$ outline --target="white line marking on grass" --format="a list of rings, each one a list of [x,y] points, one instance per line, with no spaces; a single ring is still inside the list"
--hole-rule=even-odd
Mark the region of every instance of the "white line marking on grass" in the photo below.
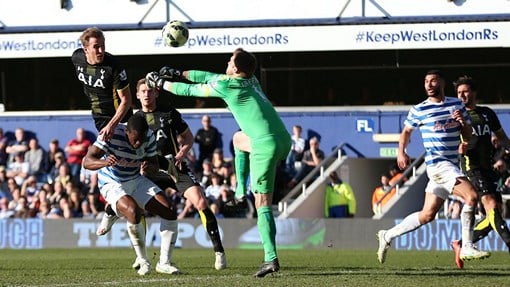
[[[112,281],[98,282],[76,283],[50,284],[40,285],[25,285],[27,284],[19,285],[6,285],[9,287],[25,286],[38,287],[65,287],[72,286],[76,287],[81,286],[91,286],[92,283],[95,286],[115,286],[127,284],[140,283],[147,283],[170,282],[177,282],[182,281],[188,283],[191,281],[208,281],[212,278],[220,278],[222,277],[227,278],[240,277],[240,275],[224,275],[222,276],[206,276],[190,277],[178,276],[170,278],[143,278],[131,280],[118,280]]]

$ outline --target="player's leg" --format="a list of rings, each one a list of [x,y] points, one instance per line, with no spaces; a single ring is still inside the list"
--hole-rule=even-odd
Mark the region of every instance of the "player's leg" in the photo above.
[[[139,192],[136,193],[135,198],[140,205],[144,206],[145,210],[161,217],[160,228],[161,245],[160,250],[160,256],[159,261],[156,266],[156,271],[160,273],[171,274],[181,274],[180,270],[171,264],[172,256],[175,245],[177,239],[178,231],[177,217],[176,212],[160,188],[148,179],[144,177],[141,177],[137,184]]]
[[[107,203],[105,207],[105,212],[104,212],[101,220],[96,231],[97,236],[102,236],[108,233],[113,225],[119,218],[115,213],[109,203]]]
[[[486,211],[486,217],[488,220],[490,227],[498,233],[501,238],[505,243],[510,250],[510,232],[506,223],[501,214],[501,210],[499,207],[498,201],[496,198],[497,194],[486,194],[481,197],[481,201]],[[474,233],[474,243],[484,237],[479,238]],[[475,230],[477,229],[475,226]]]
[[[413,231],[434,219],[437,213],[442,206],[444,199],[436,194],[442,193],[446,193],[433,182],[429,181],[426,189],[424,205],[421,211],[412,213],[407,216],[398,224],[387,230],[379,230],[377,234],[379,242],[379,247],[377,252],[378,260],[381,264],[385,262],[387,251],[393,239],[402,235]]]
[[[220,270],[226,268],[226,255],[223,247],[216,217],[212,211],[211,211],[199,182],[192,171],[188,167],[185,163],[181,163],[181,167],[177,170],[178,174],[178,180],[175,185],[180,197],[186,198],[187,203],[191,203],[199,213],[201,221],[209,236],[213,244],[213,248],[215,252],[215,269]]]
[[[241,200],[245,198],[246,196],[247,181],[249,177],[250,171],[250,166],[249,157],[251,150],[251,146],[250,139],[241,131],[235,133],[233,137],[235,170],[237,181],[237,185],[235,193],[235,198]]]
[[[106,194],[105,198],[111,205],[114,212],[126,218],[127,222],[127,231],[132,245],[136,255],[139,259],[140,267],[138,271],[137,271],[139,275],[146,275],[150,273],[151,269],[147,254],[145,240],[146,231],[145,220],[143,216],[143,212],[133,197],[125,192],[123,185],[116,183],[112,183],[104,186],[102,189]]]
[[[264,262],[258,271],[253,275],[257,277],[263,277],[280,269],[276,247],[276,225],[272,210],[272,204],[275,181],[277,163],[285,158],[290,148],[290,142],[280,141],[273,139],[264,139],[253,143],[253,148],[250,154],[251,186],[255,196],[255,204],[257,211],[257,224],[264,251]]]
[[[184,197],[191,202],[198,211],[202,224],[206,230],[213,244],[213,249],[214,249],[216,258],[215,263],[215,269],[220,270],[226,268],[226,258],[224,249],[222,243],[217,220],[214,214],[211,210],[203,193],[199,185],[191,185],[184,193]]]
[[[474,215],[474,211],[478,198],[474,187],[468,179],[462,176],[463,177],[457,177],[453,190],[453,194],[463,199],[464,203],[461,213],[462,237],[462,249],[460,252],[460,259],[464,261],[474,259],[481,259],[490,256],[490,253],[478,250],[473,243]]]

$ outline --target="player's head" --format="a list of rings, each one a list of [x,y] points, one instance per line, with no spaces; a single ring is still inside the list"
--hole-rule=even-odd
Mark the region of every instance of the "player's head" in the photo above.
[[[458,98],[468,107],[473,107],[476,103],[476,96],[478,88],[476,82],[469,76],[465,75],[460,77],[453,83],[454,87],[456,93]]]
[[[233,53],[228,63],[226,74],[233,76],[237,76],[245,78],[249,78],[253,76],[255,72],[257,64],[256,58],[253,54],[248,52],[241,48],[237,48]]]
[[[90,27],[83,31],[81,37],[80,35],[80,40],[84,50],[86,57],[88,63],[93,65],[102,63],[104,59],[105,51],[105,38],[103,32],[99,28],[95,27]]]
[[[126,133],[129,143],[132,147],[136,149],[140,147],[146,139],[148,130],[149,128],[147,123],[144,117],[139,114],[135,114],[129,118],[127,125]]]
[[[144,111],[153,111],[156,107],[156,100],[159,94],[158,90],[149,88],[144,77],[143,79],[138,80],[136,87],[136,94],[137,98],[140,102]]]
[[[437,70],[429,70],[426,74],[425,76],[424,85],[425,90],[428,97],[435,97],[440,98],[444,97],[444,90],[445,84],[444,77],[441,71]]]

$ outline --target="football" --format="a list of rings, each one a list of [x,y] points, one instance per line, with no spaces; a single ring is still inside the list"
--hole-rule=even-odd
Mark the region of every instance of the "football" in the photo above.
[[[187,26],[184,22],[176,20],[172,20],[165,25],[162,30],[162,36],[167,46],[174,47],[180,47],[184,45],[187,41],[189,36],[189,31]]]

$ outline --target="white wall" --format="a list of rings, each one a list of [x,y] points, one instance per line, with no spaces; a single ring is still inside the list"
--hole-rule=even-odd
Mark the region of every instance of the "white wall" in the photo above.
[[[69,0],[69,9],[60,9],[60,0],[23,0],[9,1],[5,0],[1,2],[0,17],[0,23],[7,27],[26,26],[71,25],[124,24],[138,23],[156,1],[157,2],[152,10],[148,13],[144,23],[152,23],[167,22],[167,0],[140,0],[136,2],[128,0]],[[385,14],[375,5],[371,1],[359,0],[350,1],[344,0],[320,0],[311,2],[306,0],[243,0],[173,0],[169,10],[171,19],[182,19],[189,22],[198,21],[227,21],[277,19],[292,19],[335,18],[345,8],[342,17],[359,17],[363,15],[361,3],[365,2],[364,16],[369,17],[381,17]],[[510,1],[504,0],[457,0],[453,2],[446,0],[372,0],[392,16],[429,16],[483,14],[503,14],[510,13]]]

